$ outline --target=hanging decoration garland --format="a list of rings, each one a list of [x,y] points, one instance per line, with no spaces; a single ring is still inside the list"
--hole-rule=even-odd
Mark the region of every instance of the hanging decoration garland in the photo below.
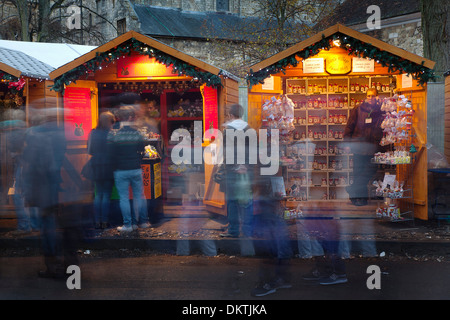
[[[333,42],[340,41],[340,47],[346,49],[349,55],[357,56],[363,58],[369,58],[375,60],[384,67],[388,67],[388,71],[392,73],[397,72],[402,73],[406,73],[418,81],[420,86],[431,80],[435,80],[434,72],[427,67],[423,66],[424,62],[420,65],[404,59],[359,40],[340,33],[327,37],[323,35],[320,41],[267,67],[255,72],[251,68],[249,73],[246,77],[250,89],[254,85],[263,83],[270,75],[281,73],[285,74],[286,67],[291,66],[296,67],[300,61],[297,58],[304,60],[319,53],[322,50],[328,50],[333,46]]]
[[[0,99],[0,109],[14,109],[22,106],[24,102],[23,94],[23,90],[26,83],[25,79],[21,77],[21,78],[16,77],[8,73],[0,72],[0,80],[5,83],[8,87],[8,91],[3,99]]]
[[[0,72],[0,79],[5,82],[8,83],[8,89],[10,89],[10,92],[16,95],[22,95],[24,87],[26,83],[25,79],[23,78],[18,78],[8,73]]]
[[[1,80],[10,81],[16,81],[20,80],[16,77],[8,73],[2,73],[4,72],[0,73],[0,78]]]
[[[130,41],[125,42],[114,49],[107,52],[97,52],[94,58],[71,70],[56,78],[50,89],[59,92],[64,92],[64,86],[74,82],[82,76],[93,72],[102,68],[103,65],[114,61],[121,58],[126,55],[131,55],[134,51],[141,55],[146,55],[164,65],[173,67],[173,73],[182,76],[187,76],[192,77],[194,81],[206,84],[207,86],[216,88],[222,86],[222,82],[219,76],[211,73],[199,70],[195,67],[185,62],[167,54],[160,50],[151,47],[131,37]]]
[[[12,89],[16,92],[18,92],[22,91],[26,83],[25,79],[21,78],[16,81],[12,81],[8,84],[8,88],[11,89]]]

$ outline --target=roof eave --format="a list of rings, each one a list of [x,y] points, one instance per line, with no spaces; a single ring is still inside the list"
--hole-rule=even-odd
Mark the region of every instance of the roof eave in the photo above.
[[[23,73],[19,70],[10,66],[9,65],[2,62],[0,62],[0,70],[13,76],[17,78],[19,78],[22,74]]]

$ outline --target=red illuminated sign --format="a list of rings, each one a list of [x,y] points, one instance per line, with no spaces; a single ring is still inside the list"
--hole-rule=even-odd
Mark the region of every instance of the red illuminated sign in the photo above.
[[[64,119],[65,135],[67,140],[87,140],[92,127],[91,98],[91,93],[89,88],[66,87],[64,95]]]
[[[206,86],[203,86],[201,91],[203,98],[203,116],[204,130],[206,131],[212,128],[214,129],[218,129],[218,104],[217,89]]]
[[[164,65],[158,62],[153,58],[147,56],[137,55],[132,56],[126,56],[122,58],[117,61],[117,75],[119,78],[140,77],[152,78],[153,77],[160,77],[175,76],[172,72],[172,67]]]

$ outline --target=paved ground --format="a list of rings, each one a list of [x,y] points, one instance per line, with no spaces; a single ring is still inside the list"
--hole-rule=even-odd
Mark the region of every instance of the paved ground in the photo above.
[[[173,255],[151,254],[133,254],[122,252],[93,252],[89,255],[82,255],[80,261],[80,289],[68,289],[66,280],[43,279],[37,277],[37,271],[42,264],[42,257],[33,255],[18,257],[0,257],[0,299],[73,300],[95,300],[99,299],[114,300],[120,299],[131,300],[179,300],[192,301],[198,305],[201,300],[231,301],[235,304],[249,303],[248,300],[259,300],[250,303],[272,300],[367,300],[450,299],[450,272],[450,263],[434,261],[420,262],[402,258],[394,261],[381,258],[355,258],[346,260],[348,283],[332,286],[321,286],[316,282],[303,281],[302,276],[311,270],[315,260],[307,259],[294,259],[291,263],[291,289],[281,289],[271,295],[264,297],[252,297],[251,292],[258,281],[258,275],[262,267],[272,273],[275,267],[269,260],[254,258],[222,255],[209,257],[195,255],[182,257]],[[379,289],[369,289],[366,284],[370,274],[367,270],[372,264],[380,267]],[[292,312],[300,306],[292,303],[287,305]]]
[[[246,241],[240,238],[223,238],[219,235],[225,230],[227,223],[226,218],[221,215],[213,215],[205,211],[200,207],[190,208],[172,207],[165,210],[165,214],[162,220],[148,229],[140,229],[127,235],[122,235],[114,228],[98,231],[85,224],[81,234],[83,241],[79,250],[117,249],[132,249],[153,250],[168,253],[176,252],[180,254],[205,253],[212,255],[223,253],[230,254],[240,254]],[[369,247],[376,248],[370,254],[408,253],[421,259],[438,258],[446,255],[450,249],[450,224],[444,220],[439,224],[435,221],[395,222],[383,221],[371,216],[362,217],[342,217],[337,220],[319,220],[320,227],[312,233],[305,230],[305,225],[311,221],[301,220],[288,223],[288,233],[296,254],[300,256],[307,256],[315,237],[320,237],[322,232],[327,230],[327,223],[331,222],[338,225],[341,244],[349,255],[357,255],[364,254],[364,248]],[[0,248],[8,249],[23,248],[34,248],[39,247],[40,233],[36,232],[28,235],[17,236],[12,233],[16,227],[16,221],[14,215],[4,216],[0,217]],[[257,233],[253,239],[257,249],[264,247],[264,236]]]

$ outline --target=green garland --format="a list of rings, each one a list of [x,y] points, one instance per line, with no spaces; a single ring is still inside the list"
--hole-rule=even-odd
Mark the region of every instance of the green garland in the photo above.
[[[3,80],[10,81],[10,82],[14,82],[19,80],[20,79],[8,73],[1,72],[0,74],[0,78]]]
[[[125,42],[118,46],[113,50],[106,52],[97,52],[95,58],[94,58],[56,78],[53,85],[51,86],[51,90],[62,92],[64,91],[64,86],[76,81],[83,75],[93,72],[102,68],[102,65],[115,61],[117,59],[126,55],[130,56],[132,52],[136,52],[142,55],[146,55],[165,65],[174,67],[172,73],[180,75],[186,75],[193,78],[193,81],[198,81],[205,84],[210,87],[219,87],[223,85],[220,77],[211,73],[199,70],[195,67],[183,61],[169,55],[160,50],[151,47],[131,37],[130,41]]]
[[[333,41],[339,40],[342,48],[346,49],[349,55],[372,59],[375,60],[384,67],[388,67],[388,71],[392,73],[397,71],[400,73],[406,73],[418,81],[419,85],[422,85],[431,80],[431,81],[436,79],[433,71],[423,65],[424,61],[420,65],[404,59],[400,57],[379,49],[369,44],[341,33],[337,33],[326,38],[323,34],[320,41],[265,68],[255,72],[251,68],[249,74],[245,77],[250,88],[254,85],[262,83],[271,75],[281,73],[285,74],[286,66],[290,66],[296,67],[299,62],[297,57],[304,60],[319,53],[322,50],[329,50],[332,46]]]

